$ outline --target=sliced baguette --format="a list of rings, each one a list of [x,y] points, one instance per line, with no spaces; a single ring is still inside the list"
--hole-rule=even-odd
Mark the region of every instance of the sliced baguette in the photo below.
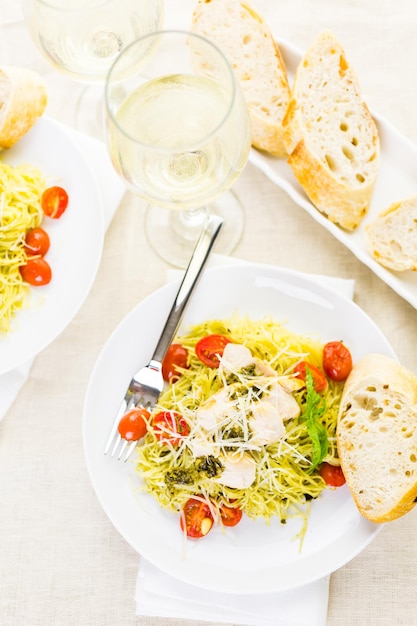
[[[47,91],[42,77],[33,71],[23,68],[11,66],[7,67],[1,66],[0,71],[0,148],[10,148],[26,134],[44,112],[47,102]]]
[[[361,359],[354,367],[345,384],[338,417],[337,434],[338,451],[343,471],[352,496],[361,514],[370,520],[377,523],[390,521],[400,517],[410,511],[416,503],[417,495],[417,378],[408,370],[389,357],[378,354],[369,354]]]
[[[236,0],[199,0],[192,15],[192,31],[206,37],[218,45],[229,59],[234,69],[247,102],[251,122],[252,146],[279,157],[287,156],[283,140],[282,120],[289,102],[290,92],[285,66],[279,49],[266,23],[249,2]]]
[[[417,194],[393,203],[366,226],[365,231],[370,251],[375,260],[389,269],[402,272],[408,270],[417,271]]]
[[[348,230],[353,230],[360,224],[369,207],[379,166],[379,140],[377,128],[361,96],[357,79],[341,45],[331,31],[324,31],[319,35],[298,66],[293,85],[290,105],[283,121],[285,130],[284,138],[289,157],[288,161],[297,179],[314,205],[333,222]]]

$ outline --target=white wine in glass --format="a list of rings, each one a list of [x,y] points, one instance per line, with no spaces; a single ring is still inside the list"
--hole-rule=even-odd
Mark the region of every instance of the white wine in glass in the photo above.
[[[90,85],[102,85],[94,90],[85,89],[77,107],[85,109],[78,113],[87,117],[91,102],[95,100],[95,105],[91,111],[91,124],[97,124],[102,118],[101,111],[97,115],[97,107],[102,104],[103,86],[110,67],[119,53],[130,43],[145,34],[160,29],[163,24],[164,7],[163,0],[21,0],[24,15],[28,30],[35,44],[46,60],[59,71],[66,74],[72,79]]]
[[[118,57],[108,75],[105,94],[107,113],[107,138],[110,155],[116,169],[125,180],[128,188],[149,202],[145,222],[148,239],[158,254],[168,262],[185,268],[209,212],[218,214],[224,219],[223,230],[216,248],[219,252],[230,253],[240,238],[244,223],[243,208],[234,194],[224,192],[230,188],[246,164],[250,147],[250,129],[247,107],[232,68],[221,50],[210,41],[198,35],[181,31],[162,31],[144,36],[127,47]]]

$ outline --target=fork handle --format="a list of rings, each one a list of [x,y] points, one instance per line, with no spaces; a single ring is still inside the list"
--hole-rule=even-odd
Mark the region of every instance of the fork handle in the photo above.
[[[159,370],[162,362],[179,326],[188,301],[200,276],[222,226],[223,222],[222,218],[214,215],[209,215],[204,228],[198,240],[171,309],[149,365]]]

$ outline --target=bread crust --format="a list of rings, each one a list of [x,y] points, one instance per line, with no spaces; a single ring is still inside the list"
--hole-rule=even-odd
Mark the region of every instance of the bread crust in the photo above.
[[[252,146],[278,157],[286,157],[287,153],[284,142],[282,122],[290,99],[290,90],[285,65],[280,51],[267,24],[249,2],[237,0],[199,0],[192,15],[192,30],[216,43],[228,57],[233,67],[246,100],[251,123]]]
[[[285,146],[290,156],[288,161],[297,179],[314,205],[333,222],[345,229],[352,230],[359,226],[370,205],[379,165],[379,140],[377,127],[366,105],[361,99],[359,86],[352,68],[347,61],[342,47],[331,31],[323,31],[305,55],[297,68],[288,109],[283,121]]]
[[[417,379],[414,374],[391,358],[380,354],[369,354],[362,358],[354,367],[345,384],[339,411],[337,429],[337,446],[342,468],[351,493],[358,509],[363,516],[376,523],[391,521],[407,513],[415,506],[417,497]]]
[[[28,69],[11,66],[2,66],[0,70],[0,148],[9,149],[15,144],[28,132],[45,110],[47,103],[47,92],[45,84],[40,75]]]
[[[321,211],[329,220],[347,230],[353,230],[359,226],[368,209],[372,193],[373,185],[354,189],[337,181],[329,172],[325,164],[321,161],[309,150],[305,140],[301,138],[288,158],[288,162],[292,169],[294,174],[315,207]]]

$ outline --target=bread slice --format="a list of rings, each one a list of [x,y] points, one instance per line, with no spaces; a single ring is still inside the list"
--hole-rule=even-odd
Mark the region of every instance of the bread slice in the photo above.
[[[376,125],[366,105],[362,100],[357,79],[341,45],[331,31],[324,31],[319,35],[298,66],[293,85],[291,99],[283,124],[285,129],[284,138],[289,157],[288,161],[297,179],[315,206],[333,222],[348,230],[353,230],[359,225],[369,207],[379,166],[379,139]]]
[[[396,519],[410,511],[417,502],[417,378],[408,370],[393,359],[381,354],[369,354],[361,359],[354,367],[345,384],[338,417],[337,434],[338,451],[343,471],[352,496],[361,514],[373,522],[380,523]]]
[[[0,148],[10,148],[29,130],[43,113],[47,103],[47,93],[45,84],[41,76],[30,70],[18,67],[2,67],[0,69]]]
[[[389,269],[402,272],[408,270],[417,271],[417,194],[393,203],[366,226],[365,231],[370,252],[374,259]]]
[[[279,49],[266,23],[248,2],[236,0],[199,0],[192,15],[192,31],[206,37],[218,45],[229,59],[236,73],[247,103],[251,122],[252,146],[279,157],[287,156],[283,140],[282,120],[289,102],[290,92],[285,66]]]

